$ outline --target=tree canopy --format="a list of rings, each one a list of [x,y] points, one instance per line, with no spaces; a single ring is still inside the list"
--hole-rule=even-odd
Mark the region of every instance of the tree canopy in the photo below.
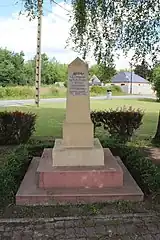
[[[70,33],[70,39],[74,45],[74,49],[82,53],[84,57],[84,59],[89,51],[93,51],[96,60],[107,65],[112,63],[116,51],[122,49],[126,55],[130,49],[133,49],[137,58],[142,59],[148,54],[150,54],[154,60],[159,52],[159,47],[160,37],[159,33],[160,21],[160,2],[153,0],[121,0],[117,1],[109,0],[71,0],[72,7],[71,16],[73,24]],[[24,3],[25,10],[29,13],[30,16],[37,16],[37,2],[42,0],[18,0]]]
[[[141,64],[136,65],[134,69],[134,72],[138,75],[142,77],[147,80],[151,80],[151,76],[152,72],[151,68],[145,59],[143,59],[141,63]]]
[[[71,40],[75,43],[76,49],[79,49],[85,55],[88,51],[93,49],[97,61],[106,62],[112,62],[113,57],[116,50],[122,49],[126,55],[131,48],[135,51],[135,55],[138,59],[143,58],[148,54],[152,54],[153,60],[157,55],[159,51],[159,45],[160,37],[159,33],[160,19],[160,2],[153,0],[121,0],[117,1],[109,0],[97,0],[93,1],[83,0],[72,0],[73,10],[73,25],[71,29]]]
[[[89,70],[89,77],[93,77],[91,76],[96,75],[99,79],[100,80],[104,83],[110,82],[112,78],[116,73],[116,70],[114,65],[112,66],[108,66],[101,64],[97,65],[99,64],[94,64],[96,65],[91,66]]]
[[[9,51],[10,50],[0,48],[0,86],[15,85],[35,85],[35,73],[36,57],[27,61],[23,60],[25,56],[23,52],[17,53]],[[41,66],[42,66],[41,73],[41,83],[48,85],[53,84],[56,82],[62,82],[66,83],[68,76],[68,65],[66,64],[59,63],[55,58],[49,59],[46,53],[42,53],[41,57],[42,61]],[[89,68],[89,77],[95,75],[103,82],[109,82],[113,76],[116,72],[114,65],[111,67],[107,67],[101,64],[99,65],[94,65]]]
[[[23,52],[17,53],[9,51],[10,50],[0,48],[0,85],[4,86],[9,85],[34,85],[35,81],[35,66],[36,58],[34,57],[33,59],[26,61],[24,59],[24,54]],[[42,57],[42,73],[41,80],[42,84],[53,84],[56,82],[65,82],[67,79],[67,66],[68,65],[57,62],[55,58],[49,60],[48,56],[44,53],[43,53],[41,57]]]

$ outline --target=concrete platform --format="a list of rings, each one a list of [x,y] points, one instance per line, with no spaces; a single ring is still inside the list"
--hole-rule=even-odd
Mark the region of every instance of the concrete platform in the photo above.
[[[38,175],[38,186],[41,188],[60,188],[58,187],[67,188],[89,188],[93,187],[97,188],[112,187],[118,187],[123,186],[123,173],[122,169],[113,155],[109,149],[103,150],[103,159],[105,159],[105,162],[103,166],[81,166],[53,167],[52,163],[54,159],[52,161],[52,148],[48,149],[44,149],[37,171]]]
[[[34,158],[32,161],[26,174],[16,195],[16,205],[47,205],[64,204],[71,203],[75,204],[82,203],[87,203],[102,202],[119,200],[142,201],[144,196],[143,193],[134,180],[118,156],[117,161],[123,170],[124,175],[124,179],[123,186],[119,187],[113,187],[107,188],[109,187],[97,188],[56,188],[53,190],[43,189],[37,187],[37,169],[41,158]],[[104,149],[104,153],[108,150]]]

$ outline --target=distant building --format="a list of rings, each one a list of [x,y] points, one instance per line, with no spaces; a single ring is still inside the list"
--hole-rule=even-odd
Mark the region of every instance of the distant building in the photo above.
[[[55,85],[58,87],[64,87],[64,82],[55,82]]]
[[[90,85],[95,86],[101,86],[102,84],[100,80],[98,79],[96,75],[93,75],[90,80],[90,82],[89,80]]]
[[[132,75],[132,81],[131,78],[131,72],[120,72],[113,77],[111,81],[113,86],[114,85],[120,86],[123,92],[128,94],[133,93],[131,94],[140,94],[149,95],[154,94],[154,92],[152,88],[152,84],[150,82],[143,78],[133,72]],[[132,89],[132,92],[131,91]]]

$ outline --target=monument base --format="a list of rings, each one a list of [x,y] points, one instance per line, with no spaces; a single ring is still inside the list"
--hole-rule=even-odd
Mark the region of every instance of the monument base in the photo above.
[[[104,166],[104,152],[99,140],[98,138],[94,139],[94,143],[93,147],[89,147],[73,148],[66,148],[63,143],[63,140],[61,139],[57,139],[55,140],[55,144],[53,150],[52,157],[53,155],[53,165],[54,167],[63,166]]]
[[[105,158],[105,164],[102,166],[64,166],[56,167],[52,165],[52,154],[52,148],[48,149],[45,149],[41,158],[40,159],[39,165],[37,169],[38,177],[39,181],[38,182],[38,187],[46,189],[59,187],[66,188],[89,188],[93,187],[95,188],[114,187],[118,187],[123,186],[123,172],[121,168],[112,154],[109,149],[106,149],[105,154],[103,149],[103,160]]]
[[[143,199],[143,194],[141,190],[136,183],[126,168],[123,164],[119,157],[113,157],[110,162],[108,157],[110,153],[109,149],[104,149],[104,157],[106,167],[109,163],[109,167],[107,168],[100,166],[89,168],[86,172],[90,178],[86,179],[85,185],[79,186],[80,181],[84,176],[84,169],[79,169],[68,167],[64,168],[60,167],[55,167],[53,171],[50,171],[52,177],[56,176],[53,183],[52,181],[52,189],[44,185],[45,180],[43,177],[47,173],[49,165],[50,164],[48,160],[51,156],[51,150],[46,150],[41,158],[35,158],[33,159],[25,176],[16,195],[16,205],[46,205],[65,204],[70,203],[74,204],[83,203],[89,203],[111,201],[119,200],[142,201]],[[117,178],[122,184],[106,187],[108,182],[112,182],[116,183]],[[90,181],[90,179],[100,180],[105,184],[102,186],[97,185],[98,181]],[[73,177],[73,172],[80,174],[82,178],[78,177],[78,180]],[[118,178],[118,175],[113,174],[117,172],[123,178]],[[107,170],[109,174],[109,169],[111,174],[107,176]],[[72,181],[68,178],[72,175]],[[91,174],[96,172],[96,175]],[[65,187],[63,185],[65,180]],[[104,174],[106,171],[106,175]]]

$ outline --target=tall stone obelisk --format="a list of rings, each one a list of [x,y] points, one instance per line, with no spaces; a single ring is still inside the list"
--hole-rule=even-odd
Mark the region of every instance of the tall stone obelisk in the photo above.
[[[55,144],[53,151],[53,166],[85,166],[104,165],[104,152],[102,147],[98,139],[94,139],[93,126],[90,116],[90,96],[89,92],[88,69],[88,65],[78,57],[73,62],[69,64],[68,69],[68,87],[67,92],[66,113],[66,117],[63,126],[63,139],[56,139]]]

